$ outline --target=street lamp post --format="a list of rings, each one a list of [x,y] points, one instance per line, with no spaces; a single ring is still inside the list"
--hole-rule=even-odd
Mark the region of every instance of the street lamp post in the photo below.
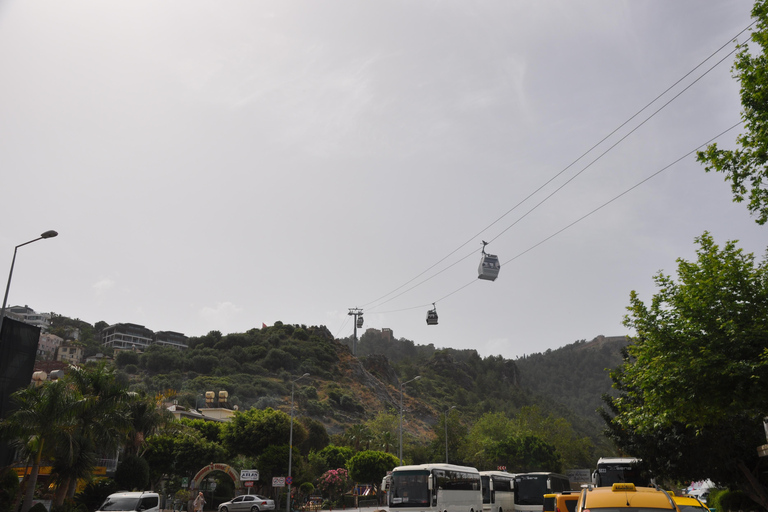
[[[412,379],[401,384],[400,387],[400,410],[399,433],[399,457],[400,465],[403,466],[403,399],[404,389],[405,385],[416,380],[420,379],[420,376],[417,376]]]
[[[288,475],[287,491],[286,512],[290,512],[291,490],[292,453],[292,444],[293,422],[294,397],[295,383],[302,378],[309,376],[309,373],[304,373],[303,375],[291,381],[292,388],[291,389],[291,402],[290,425],[289,448]]]
[[[6,313],[6,306],[15,263],[16,253],[19,247],[30,244],[39,240],[55,237],[59,234],[55,230],[50,230],[43,233],[37,238],[16,246],[15,248],[6,288],[2,308],[0,311],[0,327],[1,329]]]
[[[446,451],[445,452],[446,456],[445,461],[447,465],[448,461],[448,425],[447,423],[448,419],[448,415],[450,411],[456,408],[456,406],[451,407],[445,411],[445,419],[444,423],[445,427],[445,447]]]

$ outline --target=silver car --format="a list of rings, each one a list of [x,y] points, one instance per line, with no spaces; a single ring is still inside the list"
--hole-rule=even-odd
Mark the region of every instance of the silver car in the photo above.
[[[275,507],[274,501],[258,495],[241,495],[219,505],[218,510],[220,512],[254,512],[273,511]]]

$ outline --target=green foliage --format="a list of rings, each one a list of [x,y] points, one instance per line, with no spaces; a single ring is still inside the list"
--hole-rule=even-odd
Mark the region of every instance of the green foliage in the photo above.
[[[597,409],[602,405],[601,397],[611,386],[611,380],[606,368],[614,368],[622,362],[620,350],[629,343],[628,338],[622,336],[613,338],[600,337],[590,342],[578,341],[555,350],[548,350],[544,353],[530,354],[516,361],[521,381],[532,392],[550,397],[560,404],[598,420]]]
[[[710,478],[729,487],[742,489],[752,499],[767,508],[765,485],[755,447],[765,443],[761,426],[768,391],[768,363],[764,341],[768,338],[768,268],[765,263],[755,265],[753,254],[745,254],[730,241],[721,250],[707,232],[698,239],[697,262],[678,260],[677,280],[660,272],[654,279],[660,289],[648,307],[632,291],[626,325],[635,329],[638,334],[627,348],[625,362],[610,374],[620,395],[606,400],[610,411],[604,413],[608,435],[623,451],[644,459],[656,476],[681,481]]]
[[[307,417],[301,417],[298,420],[307,432],[307,437],[305,441],[301,443],[297,443],[302,454],[306,455],[311,451],[321,450],[330,444],[330,438],[324,425],[320,422],[314,419]]]
[[[717,509],[724,512],[749,511],[755,511],[760,509],[755,502],[750,499],[744,492],[736,490],[736,491],[727,490],[718,495]]]
[[[395,467],[399,465],[399,459],[391,454],[379,451],[363,451],[356,454],[348,460],[347,467],[349,471],[349,475],[354,481],[358,482],[374,484],[380,482],[385,475]]]
[[[118,368],[123,368],[127,365],[131,364],[137,366],[139,365],[139,354],[135,352],[123,350],[119,352],[115,355],[115,363]]]
[[[768,219],[768,139],[765,134],[768,123],[768,92],[765,87],[768,77],[768,5],[765,0],[756,0],[751,14],[757,21],[756,29],[752,33],[751,42],[738,45],[739,51],[732,69],[734,76],[741,83],[742,118],[746,132],[738,136],[736,140],[738,148],[734,150],[720,150],[716,143],[709,146],[705,151],[697,153],[697,159],[705,164],[707,172],[714,170],[725,174],[726,181],[730,181],[734,202],[741,202],[748,198],[747,209],[756,216],[756,222],[762,226]],[[753,55],[749,52],[754,48],[759,49],[758,53]]]
[[[721,250],[707,232],[696,239],[698,259],[695,263],[678,259],[678,281],[660,272],[654,279],[659,289],[648,308],[633,291],[625,324],[638,332],[629,350],[632,360],[621,367],[621,380],[632,389],[627,393],[630,397],[642,396],[643,409],[621,407],[625,398],[616,399],[624,422],[637,430],[678,421],[697,428],[727,420],[737,414],[763,414],[768,396],[768,353],[765,349],[765,341],[768,337],[768,265],[764,262],[756,266],[752,253],[746,254],[731,241]]]
[[[523,435],[513,435],[495,445],[491,454],[492,459],[496,465],[507,465],[517,472],[550,471],[559,473],[563,472],[562,461],[554,446],[546,442],[536,435],[525,434]]]
[[[12,468],[5,468],[0,473],[0,512],[11,512],[15,501],[19,492],[19,482],[17,474]]]
[[[329,445],[318,452],[310,452],[308,459],[314,473],[318,475],[322,474],[331,469],[345,468],[349,459],[354,455],[354,451],[351,447],[333,445]]]
[[[264,410],[252,409],[244,412],[238,411],[229,422],[223,426],[221,436],[224,446],[232,452],[257,457],[269,446],[285,445],[290,433],[290,417],[285,413],[268,408]],[[294,444],[299,445],[307,439],[307,431],[300,422],[294,422],[293,429],[293,436]]]
[[[131,490],[143,490],[148,488],[150,479],[150,470],[149,465],[146,460],[135,455],[129,455],[120,462],[116,469],[114,478],[119,488]]]

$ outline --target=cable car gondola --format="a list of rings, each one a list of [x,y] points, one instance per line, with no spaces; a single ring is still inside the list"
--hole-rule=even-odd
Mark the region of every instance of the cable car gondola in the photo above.
[[[485,246],[489,243],[482,241],[483,245],[481,261],[478,270],[478,278],[480,279],[494,281],[498,276],[500,269],[500,263],[498,257],[495,255],[489,254],[485,252]]]
[[[438,323],[438,316],[436,310],[434,302],[433,305],[433,309],[432,309],[427,312],[426,321],[427,325],[437,325]]]
[[[359,314],[357,317],[356,324],[357,328],[362,328],[364,320],[362,314]]]

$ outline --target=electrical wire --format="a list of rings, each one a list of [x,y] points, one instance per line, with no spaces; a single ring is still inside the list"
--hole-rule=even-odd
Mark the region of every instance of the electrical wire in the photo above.
[[[691,150],[629,188],[587,213],[518,254],[502,263],[501,266],[508,264],[524,255],[589,217],[622,197],[690,156],[705,147],[732,130],[741,125],[744,121],[740,121],[710,139],[704,143]],[[472,284],[478,282],[478,278],[473,280],[438,299],[435,303],[442,301],[455,294]],[[383,312],[379,312],[379,314],[400,312],[425,307],[425,305],[421,305],[402,309]]]
[[[436,267],[480,236],[539,192],[615,134],[693,73],[734,41],[741,35],[755,25],[756,20],[743,29],[667,88],[629,118],[613,130],[561,170],[537,188],[527,196],[495,220],[455,249],[420,273],[393,290],[363,305],[363,309],[382,300],[395,293]],[[646,119],[600,155],[578,173],[572,177],[497,235],[491,239],[491,243],[498,238],[559,191],[643,125],[654,116],[716,67],[738,49],[734,49]],[[437,273],[385,301],[378,304],[373,308],[379,307],[397,298],[428,281],[474,254],[475,250]]]
[[[738,50],[734,49],[699,76],[692,82],[657,109],[631,130],[623,136],[570,178],[508,226],[490,240],[493,242],[525,218],[531,213],[548,200],[601,159],[609,152],[620,144],[683,94],[699,81],[723,62],[730,56]],[[374,311],[379,307],[401,296],[418,287],[441,274],[466,259],[476,254],[476,251],[469,253],[455,262],[398,294],[378,304],[371,309]],[[517,208],[535,194],[534,192],[512,209]],[[574,162],[574,163],[598,146],[596,145]],[[512,211],[511,210],[495,221],[491,226]],[[466,245],[466,243],[451,253],[453,254]],[[418,278],[429,270],[429,269],[419,274]],[[560,175],[564,171],[560,171],[555,177]],[[412,283],[415,278],[409,281],[406,284]],[[406,285],[402,285],[397,290],[401,289]],[[544,185],[536,191],[537,192],[542,189]],[[553,177],[547,183],[552,182]],[[430,269],[437,265],[435,263]],[[626,121],[622,126],[627,125]],[[655,102],[660,96],[653,101]],[[647,106],[642,109],[645,110]]]

